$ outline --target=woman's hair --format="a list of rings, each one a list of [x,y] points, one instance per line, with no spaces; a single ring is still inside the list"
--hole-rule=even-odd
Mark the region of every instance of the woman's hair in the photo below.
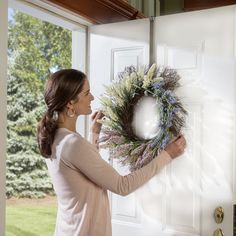
[[[54,139],[56,131],[58,127],[57,121],[54,117],[55,112],[59,113],[64,110],[67,103],[72,100],[76,99],[78,94],[81,92],[86,76],[85,74],[81,72],[74,69],[64,69],[59,71],[58,71],[51,75],[46,84],[44,95],[44,99],[47,106],[47,110],[41,120],[38,124],[37,131],[37,139],[40,152],[42,156],[46,158],[50,158],[52,152],[51,149]]]

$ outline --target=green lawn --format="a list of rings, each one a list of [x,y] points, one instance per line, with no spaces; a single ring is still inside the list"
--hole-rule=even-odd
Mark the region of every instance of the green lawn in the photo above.
[[[11,205],[6,207],[6,236],[52,236],[54,231],[56,216],[57,207],[53,205],[54,206],[41,205],[43,206],[31,205]]]

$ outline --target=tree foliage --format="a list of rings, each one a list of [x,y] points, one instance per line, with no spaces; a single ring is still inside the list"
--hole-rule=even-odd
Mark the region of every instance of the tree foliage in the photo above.
[[[9,64],[8,69],[7,104],[8,111],[7,118],[8,123],[7,128],[7,180],[6,187],[8,199],[13,196],[20,197],[42,197],[49,193],[52,193],[52,185],[47,170],[44,159],[40,156],[36,140],[36,128],[37,124],[45,110],[43,95],[44,84],[51,72],[63,68],[71,68],[71,31],[16,11],[13,15],[13,18],[9,21],[8,50],[8,56]]]

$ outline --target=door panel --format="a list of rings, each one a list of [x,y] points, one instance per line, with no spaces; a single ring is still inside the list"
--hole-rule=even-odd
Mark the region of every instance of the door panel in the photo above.
[[[93,90],[94,96],[100,96],[104,90],[103,84],[109,84],[116,77],[118,73],[124,70],[125,66],[132,65],[137,66],[149,64],[149,22],[148,18],[143,20],[138,20],[126,22],[103,25],[89,27],[89,76]],[[94,103],[93,108],[98,110],[99,106],[98,100],[93,102]]]
[[[165,232],[170,232],[166,235],[213,235],[214,229],[221,227],[226,235],[232,235],[233,177],[234,139],[235,91],[235,57],[234,53],[235,47],[234,37],[235,31],[235,6],[195,12],[161,17],[155,19],[155,35],[156,59],[159,64],[177,69],[182,78],[182,86],[177,92],[182,99],[189,113],[186,130],[184,132],[187,138],[188,146],[186,154],[179,159],[171,163],[167,168],[168,176],[173,182],[170,193],[165,196],[167,204],[164,208],[165,216],[161,221],[165,223]],[[225,211],[225,218],[222,224],[216,225],[213,216],[214,209],[221,205]]]
[[[154,37],[156,60],[157,64],[177,69],[181,77],[181,86],[176,92],[183,102],[188,111],[187,124],[183,132],[187,140],[188,145],[185,154],[171,163],[158,175],[153,178],[146,184],[135,192],[126,197],[123,197],[110,193],[110,198],[112,214],[113,235],[177,236],[211,236],[216,228],[222,228],[226,235],[232,235],[232,223],[233,191],[233,173],[235,141],[235,126],[234,122],[235,112],[235,22],[236,10],[234,6],[208,10],[157,17],[154,23]],[[99,102],[98,98],[104,91],[103,85],[108,85],[126,65],[149,65],[149,19],[139,20],[91,27],[89,31],[90,46],[89,73],[92,91],[96,98],[93,105],[93,109],[99,109]],[[222,224],[217,225],[213,217],[214,209],[221,205],[225,211],[225,217]],[[122,174],[127,174],[128,170],[119,166],[115,161],[110,163]],[[104,159],[108,160],[108,151],[100,150]]]
[[[149,19],[145,19],[143,20],[133,21],[111,24],[89,27],[89,57],[89,74],[91,90],[96,100],[92,103],[93,107],[93,111],[100,108],[99,97],[104,91],[104,85],[110,84],[116,77],[118,73],[123,71],[126,66],[132,65],[136,66],[147,65],[149,64],[149,34],[150,28]],[[129,235],[130,229],[138,234],[141,223],[141,215],[136,198],[134,193],[126,197],[124,197],[111,193],[109,194],[112,213],[113,227],[113,235],[121,235],[122,231],[124,235]],[[109,163],[115,167],[121,174],[127,174],[128,170],[119,166],[116,162]],[[100,150],[101,154],[105,160],[108,160],[109,153],[105,150]]]

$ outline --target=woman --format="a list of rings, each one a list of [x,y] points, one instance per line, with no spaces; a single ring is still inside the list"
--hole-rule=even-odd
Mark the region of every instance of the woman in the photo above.
[[[171,143],[153,160],[146,166],[126,176],[119,175],[116,170],[101,158],[97,149],[97,140],[101,127],[96,120],[102,117],[102,113],[96,113],[92,116],[93,120],[92,131],[92,145],[78,133],[76,133],[76,120],[79,115],[88,115],[92,112],[90,104],[94,98],[90,91],[89,82],[84,73],[73,69],[67,69],[56,72],[52,75],[47,82],[44,95],[45,101],[48,109],[44,116],[38,125],[38,131],[37,135],[40,152],[45,158],[58,200],[58,209],[55,236],[111,236],[111,219],[107,191],[108,190],[124,196],[134,191],[155,175],[168,163],[173,159],[182,154],[186,145],[184,137],[180,136]]]

